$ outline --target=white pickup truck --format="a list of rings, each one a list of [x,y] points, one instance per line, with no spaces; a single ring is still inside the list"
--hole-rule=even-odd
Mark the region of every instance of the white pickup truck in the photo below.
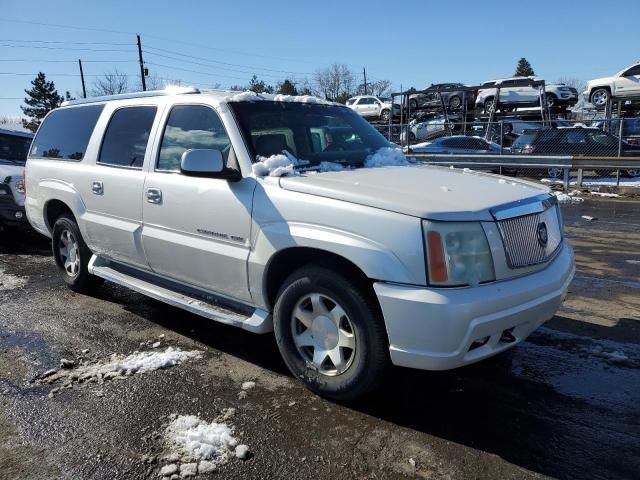
[[[48,114],[33,141],[26,167],[27,215],[34,228],[52,238],[54,260],[63,278],[72,289],[89,290],[105,279],[197,314],[257,333],[274,332],[281,354],[292,373],[316,393],[345,401],[359,397],[379,386],[390,365],[437,370],[468,365],[514,346],[557,312],[574,273],[574,255],[563,237],[560,209],[546,187],[487,174],[418,164],[390,145],[374,128],[349,108],[312,98],[191,90],[151,92],[74,102]]]
[[[587,82],[586,90],[583,93],[584,100],[593,104],[596,108],[601,109],[605,107],[610,98],[614,97],[623,100],[633,97],[640,98],[640,62],[627,67],[610,77],[606,77],[594,79]]]

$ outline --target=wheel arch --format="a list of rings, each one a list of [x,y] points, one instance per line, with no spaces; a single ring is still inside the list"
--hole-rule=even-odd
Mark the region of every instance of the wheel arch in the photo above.
[[[279,251],[274,254],[267,264],[263,278],[263,286],[264,296],[269,308],[272,308],[275,303],[278,292],[287,278],[294,272],[307,265],[317,265],[326,267],[342,275],[358,284],[367,295],[371,295],[372,299],[377,303],[372,284],[373,280],[368,277],[363,270],[354,263],[346,258],[335,253],[317,248],[296,246],[287,248]]]
[[[44,213],[45,223],[49,231],[52,232],[54,225],[56,221],[62,214],[67,213],[71,215],[73,219],[77,222],[76,218],[72,210],[66,203],[61,200],[53,198],[47,201],[44,207]]]
[[[591,103],[593,93],[599,89],[603,89],[607,90],[611,95],[612,91],[612,90],[610,85],[598,85],[600,86],[595,86],[590,89],[589,94],[589,103]]]

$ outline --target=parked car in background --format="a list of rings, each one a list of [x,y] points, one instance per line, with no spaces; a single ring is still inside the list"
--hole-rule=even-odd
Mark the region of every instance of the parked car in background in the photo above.
[[[23,179],[24,167],[33,135],[27,132],[10,129],[0,128],[0,230],[5,228],[20,227],[27,228],[28,224],[24,208],[24,202],[25,192]]]
[[[606,157],[618,157],[619,147],[621,155],[640,156],[640,146],[630,145],[623,141],[620,146],[618,137],[596,128],[567,127],[563,128],[545,128],[525,131],[513,144],[511,150],[515,154],[558,155]],[[625,175],[633,177],[640,177],[640,169],[620,171]],[[548,175],[555,178],[559,176],[562,169],[549,169]],[[603,174],[609,174],[609,170],[599,172]]]
[[[594,79],[587,82],[586,90],[583,92],[584,100],[592,104],[599,109],[603,109],[611,97],[623,99],[634,96],[640,97],[640,62],[627,67],[610,77],[606,77]]]
[[[446,117],[439,115],[429,116],[411,120],[408,126],[408,140],[407,137],[407,129],[403,129],[400,137],[402,142],[407,144],[439,137],[446,134],[455,132],[459,130],[459,123],[456,118]]]
[[[440,84],[433,84],[423,91],[409,95],[409,106],[412,111],[419,109],[440,109],[442,106],[441,97],[444,102],[445,107],[451,110],[457,110],[463,107],[463,99],[469,108],[473,107],[475,100],[475,92],[470,91],[464,92],[465,85],[458,83],[444,83]]]
[[[498,102],[498,109],[509,111],[522,107],[534,107],[540,105],[540,89],[526,84],[525,82],[539,80],[534,77],[510,77],[510,78],[491,80],[483,83],[477,94],[475,103],[477,108],[481,108],[486,112],[490,112],[493,107],[494,99],[500,86]],[[547,106],[574,106],[578,100],[578,90],[563,83],[550,83],[545,85],[545,97]]]
[[[389,121],[391,113],[394,117],[400,114],[400,104],[393,104],[390,99],[386,97],[368,96],[356,96],[346,101],[346,106],[357,112],[362,116],[368,119],[379,119],[383,121]]]
[[[622,118],[622,137],[625,142],[631,145],[640,145],[640,118]],[[616,135],[620,133],[620,119],[614,119],[607,122],[603,120],[591,123],[593,127],[604,129],[607,127],[608,131]]]
[[[457,135],[440,137],[427,142],[419,143],[411,146],[408,151],[411,153],[427,153],[450,154],[501,154],[501,149],[500,145],[488,141],[483,138],[473,136]]]

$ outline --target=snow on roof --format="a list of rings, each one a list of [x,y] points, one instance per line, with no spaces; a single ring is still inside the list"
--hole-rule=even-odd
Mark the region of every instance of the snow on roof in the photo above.
[[[341,105],[336,103],[313,96],[307,95],[298,96],[278,94],[259,93],[259,94],[252,91],[245,91],[224,97],[223,101],[228,102],[266,101],[285,102],[310,103],[328,105]]]
[[[21,121],[11,121],[1,122],[0,120],[0,133],[16,135],[32,138],[33,137],[33,133],[22,126]]]

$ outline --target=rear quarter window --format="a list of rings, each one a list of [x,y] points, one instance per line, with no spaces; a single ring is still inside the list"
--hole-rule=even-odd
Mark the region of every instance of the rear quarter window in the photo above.
[[[99,104],[78,107],[64,108],[55,110],[48,115],[39,129],[31,145],[29,158],[46,158],[79,161],[83,158],[92,133],[104,106]]]

